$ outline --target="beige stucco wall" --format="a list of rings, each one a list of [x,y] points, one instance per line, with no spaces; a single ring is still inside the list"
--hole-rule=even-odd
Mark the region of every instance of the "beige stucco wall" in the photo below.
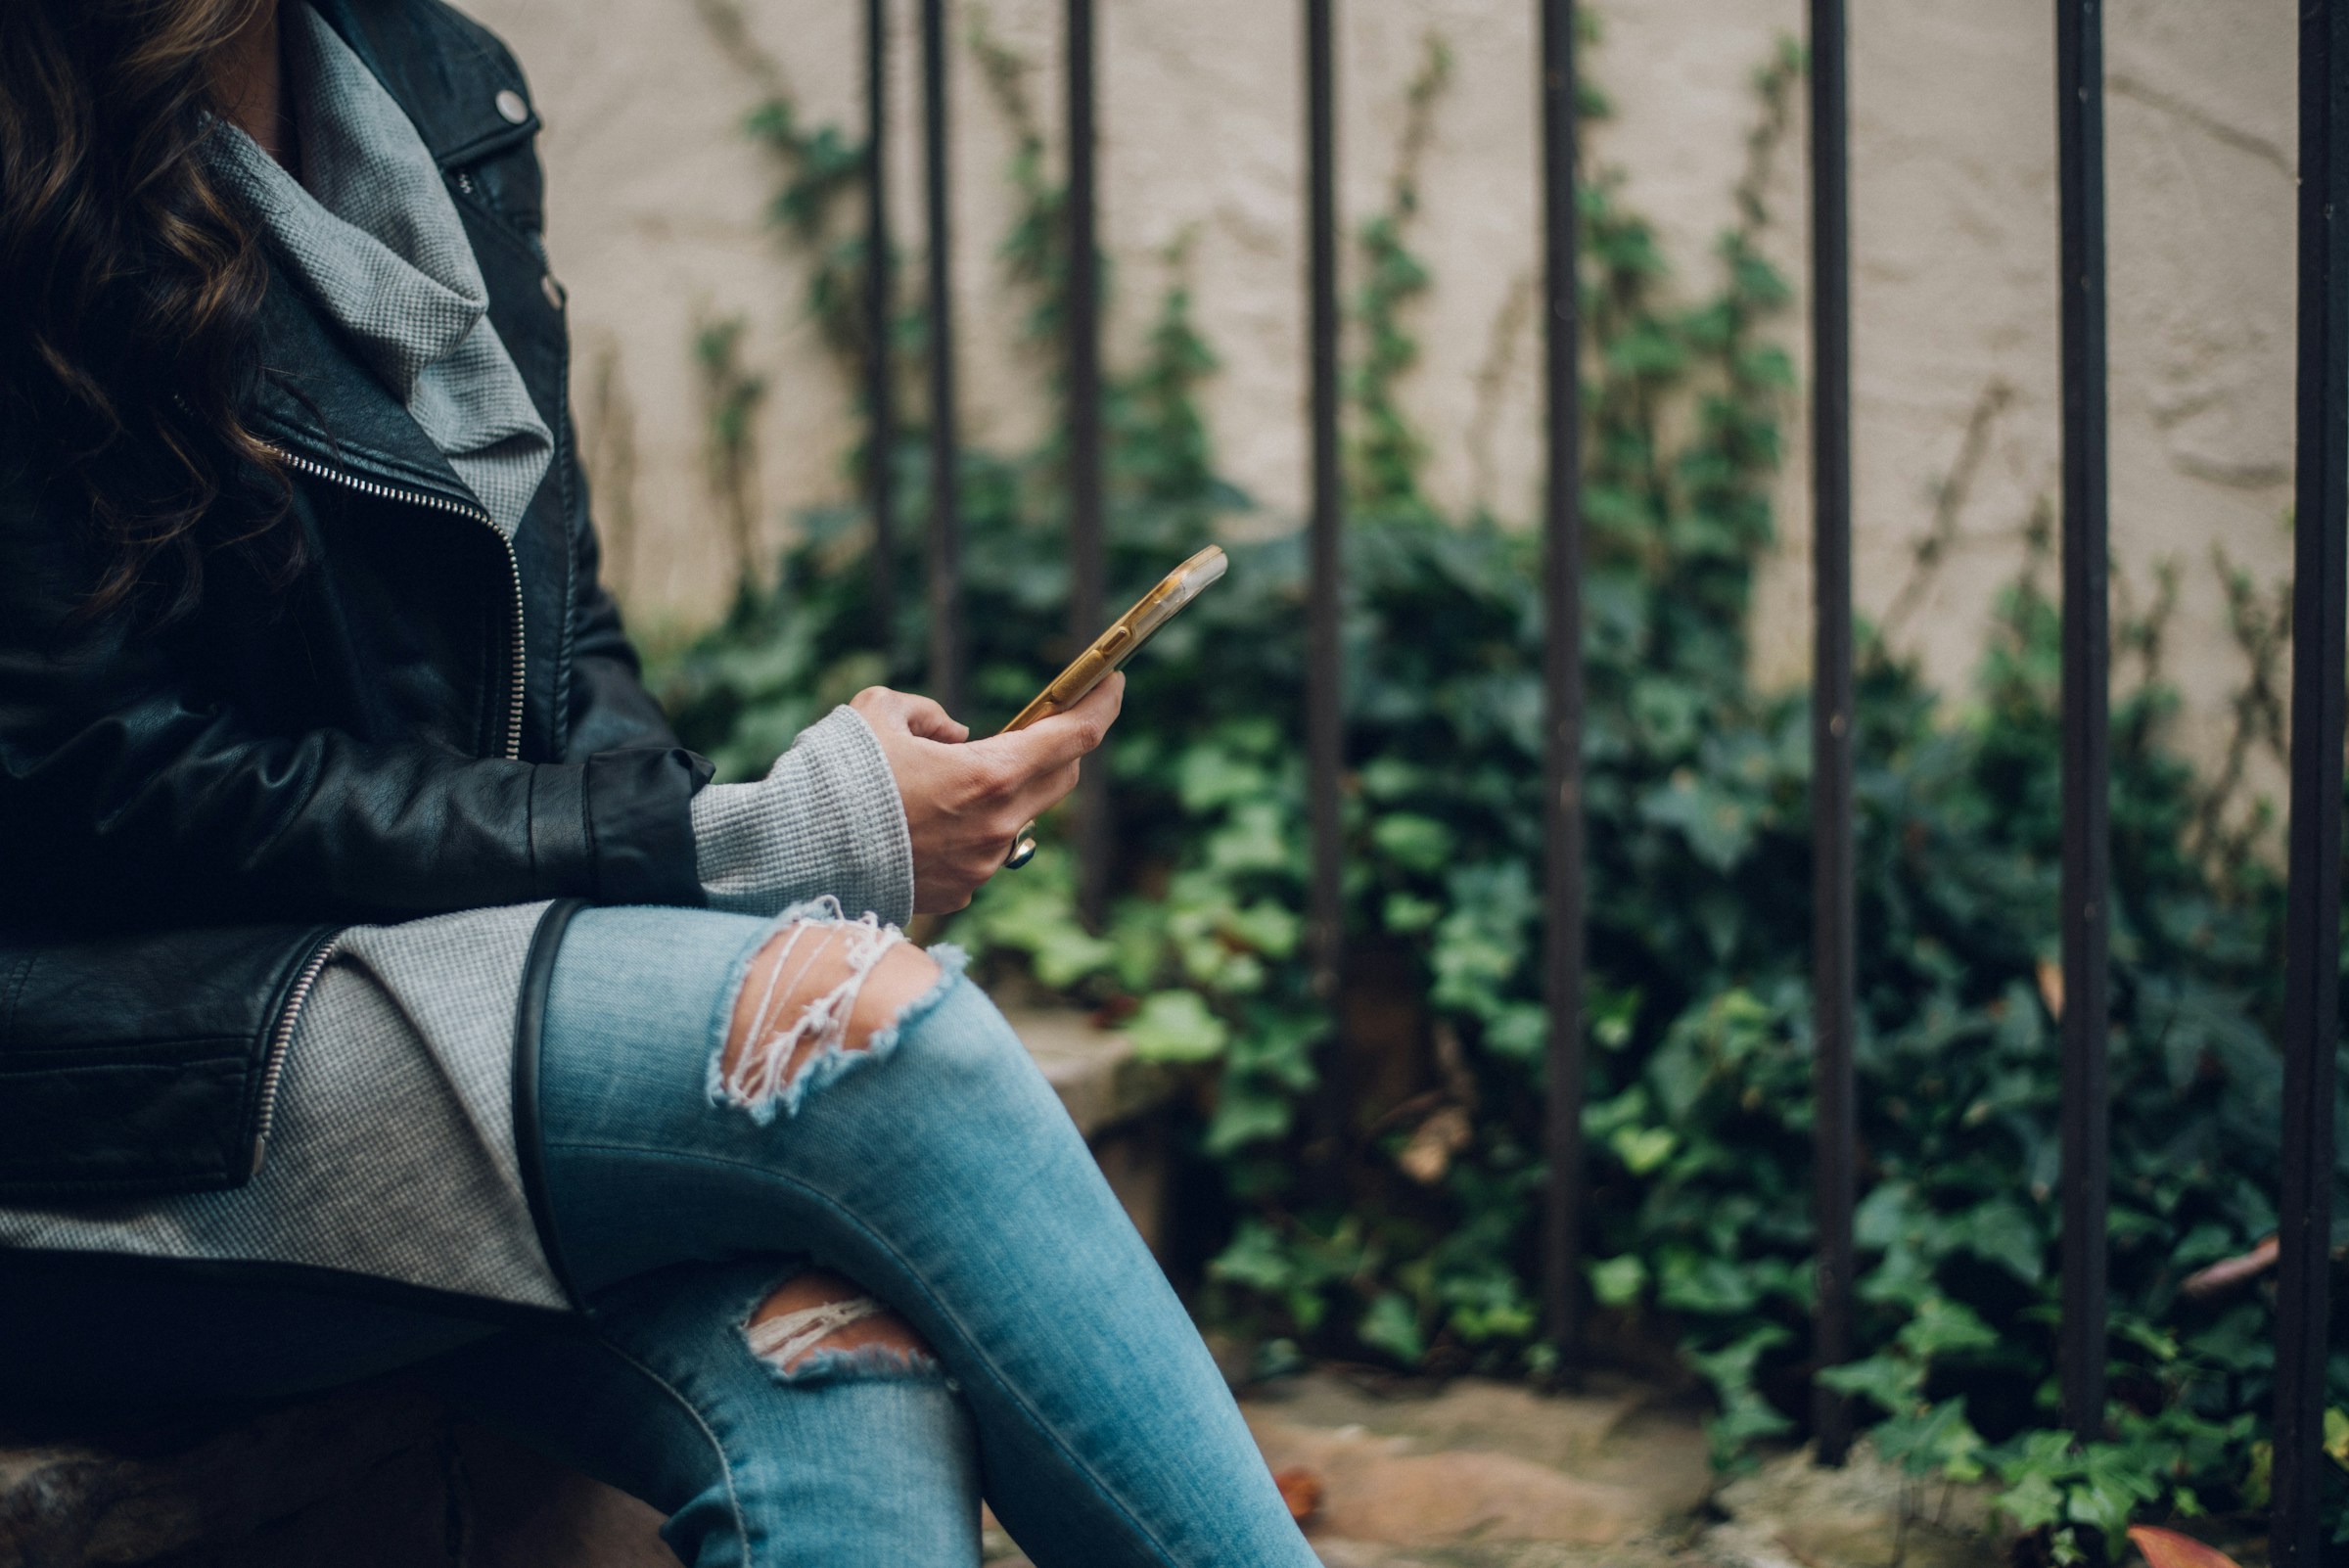
[[[1944,568],[1896,631],[1949,689],[1963,689],[1995,592],[2021,562],[2024,522],[2057,490],[2052,26],[2044,0],[1871,0],[1853,9],[1857,576],[1863,612],[1882,616],[1898,593],[1978,406],[1995,403]],[[2114,559],[2126,591],[2143,601],[2159,557],[2185,569],[2169,658],[2192,749],[2215,753],[2241,674],[2209,551],[2218,542],[2265,584],[2286,576],[2291,430],[2293,14],[2288,0],[2114,0],[2107,8]],[[772,172],[738,128],[760,89],[707,25],[706,0],[473,0],[521,52],[546,121],[551,253],[573,301],[587,436],[597,442],[596,365],[608,356],[633,415],[633,470],[615,571],[640,617],[696,619],[722,602],[732,565],[700,466],[701,417],[687,345],[697,317],[742,313],[754,324],[746,354],[772,386],[760,426],[761,526],[779,542],[799,508],[844,496],[849,398],[802,315],[804,276],[759,226]],[[1263,0],[1100,0],[1104,229],[1119,280],[1111,353],[1126,355],[1166,279],[1161,250],[1189,231],[1199,316],[1224,362],[1208,400],[1222,465],[1275,519],[1295,516],[1304,492],[1299,7]],[[1341,7],[1341,203],[1358,217],[1377,204],[1396,158],[1405,88],[1431,28],[1452,48],[1455,81],[1437,117],[1415,244],[1437,280],[1415,320],[1424,353],[1406,396],[1435,446],[1429,485],[1440,501],[1529,519],[1539,484],[1537,321],[1521,300],[1537,265],[1532,17],[1526,0],[1359,0]],[[1748,80],[1778,37],[1801,27],[1801,0],[1598,0],[1605,36],[1589,63],[1618,112],[1591,134],[1597,160],[1622,169],[1688,289],[1707,280],[1755,103]],[[957,245],[968,438],[1011,443],[1036,433],[1043,369],[1022,347],[993,255],[1006,220],[1004,128],[965,49],[955,61]],[[810,116],[855,126],[861,114],[860,7],[842,0],[743,0],[750,29]],[[1780,500],[1782,543],[1758,610],[1756,662],[1769,680],[1800,680],[1808,651],[1806,434],[1796,410]],[[918,250],[919,177],[911,4],[898,0],[897,232]],[[1039,67],[1031,85],[1056,119],[1060,9],[1054,0],[990,0],[990,29]],[[1799,140],[1780,161],[1770,247],[1798,287],[1806,268]],[[1799,314],[1784,329],[1802,359]]]

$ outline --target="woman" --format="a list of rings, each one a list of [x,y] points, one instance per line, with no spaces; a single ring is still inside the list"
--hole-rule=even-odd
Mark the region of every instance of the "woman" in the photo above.
[[[473,1408],[660,1506],[678,1557],[698,1565],[975,1563],[980,1490],[1039,1564],[1310,1564],[1197,1336],[1016,1039],[981,993],[897,932],[912,911],[957,908],[1000,862],[1017,825],[1062,797],[1118,709],[1119,686],[1016,736],[979,742],[926,699],[874,688],[806,730],[760,784],[718,787],[666,728],[603,590],[567,411],[564,300],[543,259],[530,96],[502,45],[436,0],[18,0],[0,9],[0,1399],[89,1404],[281,1397],[428,1361]]]

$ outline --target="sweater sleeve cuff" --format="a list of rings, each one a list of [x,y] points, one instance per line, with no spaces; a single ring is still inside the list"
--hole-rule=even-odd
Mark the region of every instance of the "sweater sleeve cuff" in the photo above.
[[[705,787],[691,802],[698,873],[710,907],[770,916],[806,899],[832,895],[850,915],[873,912],[886,922],[902,925],[912,915],[913,880],[910,841],[900,798],[878,740],[860,715],[845,705],[803,732],[760,782]]]

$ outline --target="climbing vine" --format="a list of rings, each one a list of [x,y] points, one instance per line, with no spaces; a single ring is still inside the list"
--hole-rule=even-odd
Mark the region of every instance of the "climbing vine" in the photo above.
[[[1794,374],[1779,341],[1790,293],[1763,246],[1801,59],[1788,44],[1762,66],[1733,219],[1692,302],[1612,170],[1583,176],[1589,891],[1589,1284],[1612,1354],[1663,1347],[1713,1393],[1719,1462],[1801,1433],[1815,1377],[1852,1397],[1884,1455],[1921,1475],[1988,1481],[2044,1560],[2072,1560],[2132,1519],[2254,1512],[2266,1502],[2259,1413],[2270,1397],[2272,1306],[2250,1258],[2275,1225],[2280,879],[2254,850],[2262,818],[2237,799],[2250,753],[2279,744],[2281,612],[2222,559],[2247,676],[2227,763],[2206,786],[2169,750],[2162,653],[2177,571],[2116,619],[2137,678],[2113,711],[2112,1441],[2076,1447],[2056,1430],[2051,1388],[2060,989],[2053,908],[2060,854],[2058,639],[2044,511],[2019,525],[2031,547],[1997,610],[1971,704],[1957,717],[1880,636],[1864,635],[1856,715],[1862,1157],[1860,1360],[1822,1375],[1805,1356],[1811,1298],[1808,702],[1747,680],[1747,619]],[[1232,545],[1233,572],[1136,665],[1116,750],[1116,896],[1098,932],[1082,925],[1064,853],[993,883],[950,928],[987,972],[1083,1003],[1194,1084],[1193,1147],[1217,1202],[1199,1305],[1273,1373],[1311,1354],[1372,1359],[1425,1372],[1553,1373],[1533,1302],[1545,1018],[1538,976],[1543,718],[1537,541],[1485,517],[1448,520],[1419,486],[1427,449],[1399,397],[1414,360],[1409,307],[1433,281],[1411,249],[1420,163],[1449,77],[1449,55],[1432,39],[1406,91],[1405,130],[1385,207],[1358,231],[1348,399],[1348,971],[1336,1022],[1354,1061],[1351,1124],[1366,1149],[1336,1197],[1300,1186],[1300,1117],[1330,1024],[1297,962],[1306,898],[1301,551],[1294,535]],[[732,777],[757,771],[803,725],[869,680],[915,678],[873,652],[860,519],[843,507],[809,514],[772,587],[749,586],[726,622],[656,675],[683,735]],[[1138,588],[1250,502],[1218,475],[1197,396],[1216,360],[1193,322],[1184,244],[1159,257],[1162,290],[1141,356],[1111,374],[1107,411],[1111,583]],[[977,726],[1005,718],[1067,650],[1059,450],[967,452],[961,477]],[[807,301],[846,370],[858,353],[852,142],[802,122],[778,87],[751,130],[778,159],[777,238],[814,264]],[[1061,197],[1017,58],[980,30],[969,40],[1013,137],[1014,222],[1000,259],[1042,346],[1059,332]],[[902,435],[904,576],[926,504],[918,419]],[[1894,607],[1908,615],[1947,548],[1937,527]],[[1972,433],[1941,494],[1951,512],[1980,454]],[[895,346],[918,351],[926,325],[907,307]]]

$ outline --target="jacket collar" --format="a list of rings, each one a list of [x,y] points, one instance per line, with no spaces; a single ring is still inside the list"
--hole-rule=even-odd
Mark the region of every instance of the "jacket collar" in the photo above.
[[[263,439],[312,463],[397,489],[423,492],[456,508],[479,512],[482,506],[440,451],[336,330],[329,327],[298,286],[272,258],[257,332],[262,376],[249,412]]]
[[[471,511],[481,506],[442,454],[336,332],[326,325],[297,283],[271,258],[269,284],[257,329],[263,378],[252,411],[264,438],[306,460],[402,489],[419,490]],[[528,139],[539,124],[518,69],[490,34],[435,0],[310,0],[319,14],[379,79],[415,125],[429,152],[443,168],[471,162]],[[500,93],[511,93],[527,109],[524,120],[512,122],[496,105]]]
[[[472,162],[529,139],[541,124],[521,72],[505,47],[484,29],[436,0],[311,0],[311,4],[384,85],[417,128],[427,148],[444,169]],[[516,108],[524,115],[518,122],[507,116]]]

